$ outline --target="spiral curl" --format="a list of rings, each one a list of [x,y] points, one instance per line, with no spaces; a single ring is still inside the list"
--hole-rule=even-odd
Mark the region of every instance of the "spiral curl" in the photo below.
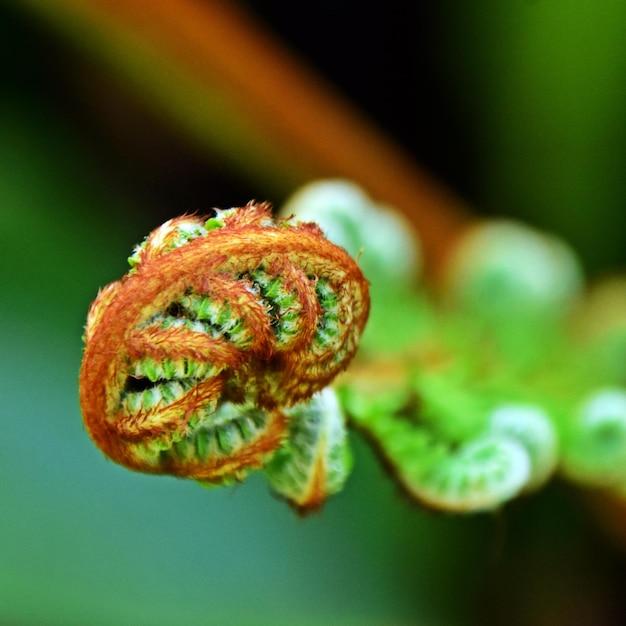
[[[84,421],[93,440],[109,458],[129,468],[150,473],[166,473],[212,482],[239,476],[248,469],[261,466],[280,445],[288,430],[288,417],[282,409],[304,400],[325,387],[352,359],[369,313],[369,287],[357,265],[344,250],[327,241],[317,225],[273,221],[269,204],[248,203],[245,207],[217,212],[217,216],[207,220],[191,215],[170,220],[152,232],[128,259],[132,269],[122,279],[105,287],[91,306],[85,330],[85,347],[80,376],[80,399]]]
[[[562,463],[564,473],[571,479],[584,485],[602,488],[618,488],[626,483],[626,389],[618,387],[608,387],[595,390],[584,398],[580,406],[574,411],[564,430],[564,445]]]
[[[454,444],[429,428],[419,424],[416,420],[417,416],[390,412],[373,407],[359,412],[349,398],[348,403],[353,423],[370,439],[398,482],[409,496],[425,506],[435,509],[459,513],[493,510],[519,494],[527,487],[532,475],[531,459],[522,443],[512,437],[486,430],[467,440]]]

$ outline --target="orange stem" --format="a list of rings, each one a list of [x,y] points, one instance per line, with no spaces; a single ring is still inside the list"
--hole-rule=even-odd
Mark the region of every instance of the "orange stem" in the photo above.
[[[109,23],[104,35],[112,36],[111,30],[121,31],[151,50],[156,50],[201,87],[226,94],[237,110],[238,116],[262,136],[266,145],[271,147],[265,158],[274,159],[275,172],[284,172],[285,185],[299,184],[318,177],[345,177],[360,183],[376,198],[395,206],[408,217],[420,233],[425,255],[434,269],[469,220],[461,202],[417,167],[413,160],[317,75],[297,59],[253,18],[234,3],[216,0],[93,0],[57,0],[55,11],[62,7],[72,19],[82,21],[80,33],[86,39],[84,31]],[[51,11],[39,0],[20,0],[45,12]],[[234,151],[251,149],[241,145],[230,147]],[[194,107],[202,111],[202,101]]]

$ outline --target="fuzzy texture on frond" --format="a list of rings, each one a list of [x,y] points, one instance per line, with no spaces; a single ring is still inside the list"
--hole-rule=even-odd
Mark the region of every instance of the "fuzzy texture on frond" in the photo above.
[[[304,512],[318,508],[329,496],[338,492],[343,488],[352,467],[352,456],[349,446],[345,418],[335,392],[330,388],[326,388],[312,397],[308,402],[300,404],[286,411],[289,417],[289,435],[282,447],[264,469],[273,491],[293,504],[299,511]]]
[[[273,221],[269,205],[250,203],[244,207],[220,212],[208,220],[189,215],[170,220],[152,232],[128,259],[132,269],[122,279],[104,288],[91,306],[85,330],[85,347],[80,376],[80,401],[85,424],[95,443],[113,460],[137,471],[172,474],[215,483],[239,476],[248,469],[261,466],[280,445],[289,429],[284,408],[307,399],[330,383],[348,365],[355,352],[369,312],[368,285],[354,260],[342,249],[328,241],[316,225]]]

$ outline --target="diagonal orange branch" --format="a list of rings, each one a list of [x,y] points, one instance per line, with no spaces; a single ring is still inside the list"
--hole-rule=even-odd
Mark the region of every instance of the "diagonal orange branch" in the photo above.
[[[19,0],[46,15],[128,76],[128,67],[135,63],[135,76],[146,96],[160,100],[181,98],[181,76],[193,86],[169,112],[189,126],[191,117],[198,117],[193,133],[219,149],[231,160],[246,164],[240,153],[257,162],[256,175],[271,178],[276,189],[284,193],[289,187],[319,176],[344,176],[362,184],[378,199],[393,204],[409,217],[422,236],[425,254],[435,265],[468,220],[459,200],[421,171],[407,154],[402,151],[322,79],[296,59],[257,22],[234,3],[215,0],[57,0],[53,6],[45,0]],[[228,144],[220,146],[215,127],[227,134]],[[126,45],[126,53],[111,54],[106,48],[118,47]],[[165,75],[152,82],[144,77],[158,71]]]

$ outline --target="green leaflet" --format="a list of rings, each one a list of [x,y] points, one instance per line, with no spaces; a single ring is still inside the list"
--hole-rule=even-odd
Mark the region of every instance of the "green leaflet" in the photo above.
[[[265,472],[271,487],[275,492],[299,508],[308,509],[319,506],[328,496],[336,493],[342,489],[352,467],[352,461],[343,414],[335,393],[332,389],[326,388],[307,401],[294,407],[288,411],[290,421],[289,434],[285,443],[265,468]]]
[[[548,414],[539,405],[517,404],[503,404],[494,409],[489,418],[489,429],[492,433],[508,437],[522,445],[529,456],[530,464],[530,475],[525,490],[534,490],[546,482],[555,470],[558,457],[558,444],[555,430]]]
[[[524,491],[535,489],[546,481],[554,471],[557,459],[557,443],[556,434],[548,414],[538,405],[518,403],[502,403],[488,396],[479,388],[462,389],[462,382],[452,377],[432,375],[418,378],[417,386],[408,379],[404,386],[376,393],[344,385],[341,397],[353,421],[367,436],[391,467],[392,472],[410,495],[430,506],[456,512],[472,512],[495,508]]]
[[[206,235],[210,228],[201,225],[192,220],[187,222],[180,220],[171,230],[168,226],[168,221],[161,228],[166,232],[172,231],[172,237],[169,244],[169,249],[172,250],[182,246],[196,238]],[[146,239],[134,248],[132,254],[127,258],[132,271],[139,265],[142,253],[146,246]]]
[[[502,437],[486,435],[468,442],[429,465],[426,469],[407,476],[407,487],[415,489],[418,496],[426,502],[440,508],[453,511],[468,512],[491,510],[517,495],[527,485],[530,474],[530,461],[523,447],[512,440]]]
[[[429,506],[454,512],[472,512],[490,510],[496,508],[517,495],[526,487],[531,475],[530,459],[523,446],[507,436],[484,434],[457,446],[436,437],[428,429],[413,422],[405,417],[380,413],[365,417],[355,417],[355,422],[373,441],[392,468],[393,472],[408,493],[421,502]]]
[[[269,312],[272,319],[272,327],[279,346],[286,346],[298,334],[301,312],[301,304],[296,293],[286,287],[282,278],[268,273],[265,269],[261,267],[252,272],[250,276],[254,290],[258,293],[259,297]]]
[[[229,402],[225,402],[217,406],[210,406],[200,410],[198,418],[193,425],[194,429],[189,434],[177,437],[173,443],[170,438],[156,439],[144,444],[137,444],[137,454],[151,463],[167,464],[168,460],[176,458],[201,461],[210,458],[217,458],[231,455],[263,433],[266,425],[267,417],[265,412],[252,406],[238,405]]]

